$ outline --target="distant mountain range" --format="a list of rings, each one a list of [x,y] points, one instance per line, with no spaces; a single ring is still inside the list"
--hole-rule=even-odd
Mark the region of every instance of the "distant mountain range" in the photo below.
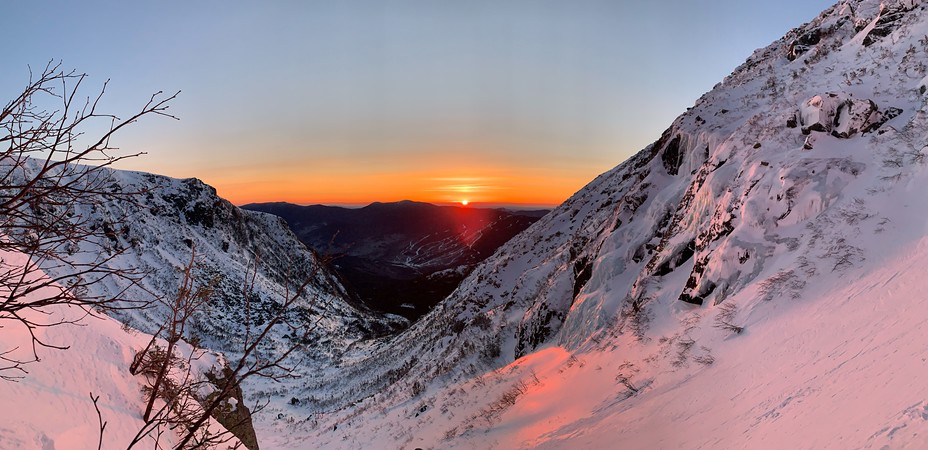
[[[370,307],[381,311],[399,314],[411,319],[418,318],[444,297],[451,293],[476,264],[490,256],[502,245],[546,214],[547,210],[515,210],[436,205],[422,202],[402,201],[390,203],[375,202],[361,209],[319,205],[304,206],[287,203],[261,203],[244,205],[243,209],[270,213],[283,218],[301,241],[325,257],[331,258],[331,265],[342,277],[345,285]]]

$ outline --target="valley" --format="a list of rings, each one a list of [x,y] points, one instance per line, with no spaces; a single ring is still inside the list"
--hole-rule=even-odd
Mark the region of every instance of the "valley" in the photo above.
[[[345,286],[370,308],[416,320],[453,291],[475,266],[494,253],[496,249],[544,215],[548,210],[511,210],[456,206],[439,206],[418,202],[405,201],[393,203],[376,203],[357,209],[321,205],[303,206],[283,203],[245,204],[243,209],[270,213],[283,218],[301,241],[328,260],[331,268],[340,275]]]

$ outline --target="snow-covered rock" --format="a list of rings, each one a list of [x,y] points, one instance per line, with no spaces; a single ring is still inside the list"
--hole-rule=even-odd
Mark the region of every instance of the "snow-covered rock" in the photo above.
[[[803,34],[791,42],[787,53],[787,57],[790,61],[794,60],[811,49],[821,41],[821,30],[815,28]]]
[[[865,100],[849,98],[839,105],[835,113],[833,124],[832,134],[836,137],[843,138],[847,138],[861,131],[867,131],[877,123],[873,119],[878,111],[877,105],[871,100]]]
[[[858,99],[843,93],[828,93],[821,95],[816,95],[802,102],[799,109],[799,122],[803,134],[808,134],[814,131],[819,132],[827,132],[839,138],[848,138],[859,132],[868,131],[877,128],[881,118],[876,103],[868,99]]]

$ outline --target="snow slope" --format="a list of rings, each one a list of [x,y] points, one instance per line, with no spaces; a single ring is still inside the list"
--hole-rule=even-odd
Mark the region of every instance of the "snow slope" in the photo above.
[[[100,395],[101,412],[108,423],[105,436],[107,441],[125,447],[144,424],[141,417],[144,406],[142,395],[142,379],[129,376],[128,369],[135,351],[144,347],[147,342],[144,336],[130,336],[120,330],[120,324],[112,319],[88,318],[86,327],[68,326],[42,331],[42,337],[57,345],[73,345],[70,350],[40,350],[41,361],[26,366],[27,374],[18,382],[0,381],[0,404],[4,405],[0,412],[0,448],[42,449],[61,448],[90,448],[95,446],[99,437],[98,419],[89,394]],[[6,325],[2,331],[2,341],[5,347],[15,345],[28,349],[29,338],[24,329]],[[61,315],[69,311],[56,311]]]
[[[54,306],[38,311],[24,311],[24,318],[40,323],[49,323],[59,320],[79,320],[78,324],[69,324],[35,329],[36,337],[49,345],[70,347],[65,350],[38,347],[39,360],[22,366],[26,373],[4,370],[3,375],[19,378],[14,381],[0,380],[0,449],[38,450],[96,448],[100,435],[100,423],[90,395],[97,397],[101,416],[106,425],[102,435],[104,449],[128,447],[144,424],[142,417],[145,405],[142,390],[145,379],[129,374],[129,367],[136,353],[147,346],[151,336],[126,328],[116,320],[100,315],[88,316],[82,309]],[[33,358],[30,333],[15,320],[3,317],[0,321],[0,348],[6,358],[29,361]],[[206,354],[196,362],[200,373],[217,364],[219,355]],[[176,444],[177,436],[167,431],[159,437],[160,446],[170,448]],[[11,265],[25,258],[22,254],[3,253],[3,259]],[[150,448],[156,444],[148,437],[135,448]],[[221,426],[211,420],[209,427],[219,433]],[[180,350],[189,354],[191,348],[182,341]],[[29,295],[41,297],[42,292],[38,291]],[[0,367],[8,366],[7,362],[0,362]]]
[[[395,331],[408,323],[401,317],[377,314],[350,300],[343,287],[310,250],[297,239],[282,220],[269,214],[242,210],[217,196],[214,189],[195,179],[182,180],[144,173],[112,170],[102,172],[108,179],[106,185],[115,192],[143,193],[133,198],[124,199],[101,197],[85,204],[71,205],[71,218],[103,233],[67,248],[66,260],[85,264],[111,258],[105,265],[145,273],[137,286],[127,279],[110,277],[89,286],[91,295],[114,295],[146,301],[175,298],[182,276],[182,269],[189,261],[195,248],[198,282],[216,281],[215,290],[209,303],[191,319],[184,340],[198,340],[204,347],[225,353],[230,360],[235,360],[241,349],[247,320],[252,330],[263,325],[287,295],[308,279],[306,291],[287,315],[295,330],[282,323],[273,329],[259,349],[260,354],[271,357],[295,345],[299,347],[284,363],[301,374],[311,375],[339,360],[344,352],[358,342]],[[112,310],[112,316],[129,327],[153,334],[170,317],[166,305],[155,302],[149,309]],[[273,404],[285,404],[291,399],[279,383],[258,379],[245,381],[247,407],[269,401]],[[74,268],[48,261],[42,268],[52,276],[68,275]],[[245,285],[250,284],[250,314],[246,313]],[[277,413],[269,413],[263,420],[272,421]]]
[[[401,336],[352,348],[340,367],[300,386],[293,405],[280,411],[294,423],[272,425],[279,448],[298,447],[304,438],[322,448],[450,448],[524,447],[637,448],[737,448],[919,446],[925,431],[924,391],[915,381],[925,364],[918,352],[926,344],[916,331],[923,320],[918,293],[926,288],[915,270],[928,256],[923,239],[928,208],[921,189],[926,179],[928,12],[921,2],[845,0],[765,48],[759,50],[671,125],[658,141],[597,179],[505,246],[472,273],[452,295]]]
[[[748,331],[737,337],[699,336],[697,341],[710,344],[716,363],[684,374],[663,375],[639,394],[619,403],[609,399],[589,410],[597,413],[548,430],[529,441],[516,444],[560,449],[568,445],[585,448],[821,448],[925,448],[928,443],[928,388],[918,381],[928,366],[924,349],[928,344],[923,330],[928,320],[920,294],[928,287],[920,270],[928,265],[928,238],[912,240],[913,248],[883,255],[873,270],[854,271],[854,281],[834,280],[808,300],[792,301],[780,308],[764,306],[742,316]],[[592,353],[587,364],[594,364],[608,354]],[[609,392],[605,379],[596,391]],[[732,300],[750,302],[750,293]]]

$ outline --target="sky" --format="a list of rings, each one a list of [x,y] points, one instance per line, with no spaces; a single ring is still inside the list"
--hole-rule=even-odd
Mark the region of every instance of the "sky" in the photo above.
[[[120,167],[182,178],[197,177],[216,187],[219,194],[237,204],[272,201],[300,203],[351,204],[404,200],[533,205],[557,205],[594,178],[653,142],[670,123],[757,49],[763,47],[830,6],[831,0],[606,1],[486,0],[458,1],[414,0],[366,0],[250,2],[205,0],[145,2],[64,1],[10,2],[4,5],[3,69],[0,73],[0,102],[14,98],[28,82],[29,68],[40,68],[53,59],[88,75],[86,96],[109,79],[102,108],[123,118],[137,111],[154,91],[181,92],[170,108],[179,121],[151,116],[125,129],[113,140],[124,152],[148,154],[121,163]]]

